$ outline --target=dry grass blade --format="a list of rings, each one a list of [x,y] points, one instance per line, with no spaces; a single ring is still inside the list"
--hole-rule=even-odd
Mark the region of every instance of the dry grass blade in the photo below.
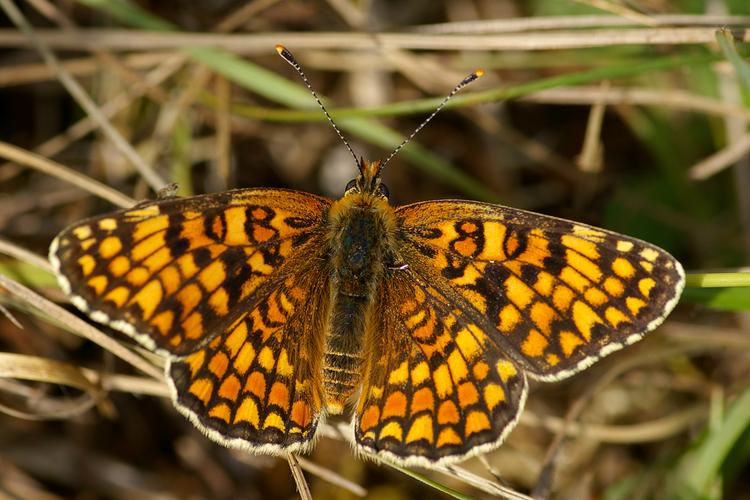
[[[143,358],[121,345],[113,339],[74,315],[20,284],[0,274],[0,285],[18,298],[24,301],[48,316],[65,325],[67,329],[94,342],[135,367],[158,380],[163,380],[163,375],[161,370],[148,362]]]
[[[243,6],[232,12],[217,24],[214,31],[221,32],[229,32],[238,28],[249,19],[278,3],[281,0],[254,0],[247,3]]]
[[[51,273],[53,272],[51,264],[44,258],[19,246],[0,238],[0,253],[11,256],[23,262],[25,262],[40,268]]]
[[[662,333],[669,338],[680,344],[686,344],[702,346],[706,349],[720,349],[739,350],[739,352],[750,352],[750,336],[747,335],[747,331],[741,328],[733,328],[701,325],[682,322],[670,322],[661,327]]]
[[[93,392],[99,390],[98,381],[90,379],[83,371],[73,365],[39,357],[10,353],[0,353],[0,377],[19,379],[71,386],[80,390]]]
[[[544,427],[550,431],[563,434],[567,437],[579,437],[609,443],[621,443],[628,444],[654,442],[666,439],[682,432],[699,422],[707,420],[708,409],[704,404],[700,404],[654,420],[631,425],[606,425],[577,422],[568,422],[564,419],[552,416],[538,416],[529,411],[524,412],[518,424],[539,427]]]
[[[601,101],[595,103],[591,108],[584,138],[582,150],[578,160],[578,164],[581,170],[588,173],[596,173],[602,170],[603,152],[603,147],[601,139],[601,132],[606,105]],[[602,90],[606,90],[609,86],[609,81],[604,81],[601,85]]]
[[[0,379],[16,379],[70,386],[85,392],[81,398],[65,398],[61,401],[56,398],[51,398],[37,394],[33,394],[26,398],[32,411],[26,411],[14,408],[4,404],[0,404],[0,412],[19,418],[30,420],[67,419],[77,416],[89,410],[101,399],[101,389],[94,381],[90,379],[77,367],[64,363],[38,357],[9,353],[0,353]]]
[[[356,4],[347,0],[326,0],[329,6],[351,27],[361,29],[367,23],[367,15],[363,7],[356,7]]]
[[[363,497],[367,496],[367,490],[356,483],[345,478],[339,474],[329,469],[315,463],[300,456],[295,456],[301,468],[314,475],[330,483],[338,486],[358,496]]]
[[[631,8],[611,2],[603,0],[575,0],[576,2],[594,7],[599,9],[647,26],[656,26],[660,24],[655,20],[650,16],[646,15],[636,11]]]
[[[707,158],[691,167],[688,172],[690,178],[698,181],[707,179],[715,175],[743,158],[750,150],[750,134],[746,134],[731,143],[725,148],[713,154]]]
[[[53,384],[65,385],[86,391],[103,388],[107,390],[139,395],[166,398],[170,397],[169,388],[164,382],[150,378],[121,374],[108,373],[40,357],[10,353],[0,353],[0,378],[9,378],[38,381]],[[28,391],[12,391],[7,387],[2,388],[7,391],[29,396]]]
[[[253,55],[268,54],[269,49],[281,40],[291,47],[303,47],[307,50],[316,49],[339,50],[343,47],[356,52],[389,49],[452,51],[523,50],[531,51],[607,47],[615,45],[689,45],[714,43],[715,29],[699,27],[658,28],[602,29],[582,32],[574,31],[546,32],[533,34],[461,35],[450,36],[413,33],[382,33],[375,37],[365,33],[323,32],[311,33],[289,32],[242,34],[220,34],[197,32],[159,32],[128,30],[79,30],[74,38],[54,30],[36,30],[36,39],[55,48],[75,50],[91,50],[98,48],[123,51],[191,48],[220,48],[236,54]],[[0,47],[13,47],[26,46],[29,42],[14,31],[0,30]],[[742,32],[737,42],[750,42],[750,32]]]
[[[102,401],[104,391],[121,391],[134,394],[169,397],[169,390],[163,382],[141,377],[109,374],[41,357],[9,353],[0,353],[0,379],[9,379],[0,386],[0,391],[16,395],[28,401],[29,411],[13,408],[5,404],[0,404],[0,411],[12,416],[28,420],[56,420],[72,418],[86,412]],[[62,398],[47,396],[20,384],[9,385],[11,380],[24,380],[71,387],[85,392],[81,397],[66,396]]]
[[[217,176],[221,181],[225,189],[228,186],[231,168],[231,116],[230,112],[231,100],[231,86],[227,79],[218,75],[215,82],[217,95],[216,138],[217,160]]]
[[[571,104],[588,105],[599,103],[610,105],[630,105],[651,106],[663,108],[670,108],[714,115],[731,117],[740,119],[745,122],[750,121],[750,110],[708,97],[678,90],[661,91],[647,88],[629,87],[617,87],[587,86],[583,85],[574,87],[559,87],[552,89],[542,90],[529,95],[520,97],[518,101],[524,101],[540,103],[569,105]]]
[[[452,465],[454,466],[441,466],[435,469],[448,475],[488,493],[509,499],[518,500],[532,500],[531,498],[510,488],[504,486],[481,477],[474,474],[460,466]]]
[[[62,27],[68,29],[74,28],[74,26],[68,17],[56,6],[45,0],[27,0],[28,3],[35,8],[38,12],[49,20]]]
[[[49,420],[65,420],[77,417],[86,413],[102,401],[99,394],[85,393],[77,398],[67,398],[63,401],[59,401],[48,398],[40,397],[35,397],[33,403],[34,407],[34,411],[25,411],[17,409],[5,404],[0,404],[0,412],[12,417],[24,420],[34,421]]]
[[[56,74],[52,68],[42,63],[7,64],[0,68],[0,88],[19,86],[50,81],[56,79]],[[144,70],[158,66],[166,60],[176,55],[174,51],[166,51],[164,52],[151,52],[137,53],[123,56],[122,63],[132,70]],[[61,65],[72,75],[82,77],[88,77],[101,71],[101,65],[95,57],[82,57],[78,58],[68,58],[61,61]],[[102,105],[102,111],[106,114]]]
[[[473,33],[508,33],[529,31],[574,29],[631,26],[636,22],[628,18],[608,15],[575,15],[573,16],[560,16],[492,19],[484,19],[472,21],[456,21],[452,22],[417,26],[414,30],[420,32],[450,34]],[[741,26],[750,24],[750,16],[712,15],[653,14],[647,17],[658,26]]]
[[[27,166],[61,179],[84,190],[109,201],[120,207],[128,207],[134,204],[134,200],[103,184],[60,164],[38,155],[4,142],[0,141],[0,156],[15,163]]]
[[[297,486],[297,490],[302,500],[312,500],[312,496],[308,485],[295,454],[289,453],[287,456],[287,460],[293,477]]]
[[[0,314],[8,319],[16,328],[20,329],[24,328],[22,324],[4,305],[0,304]]]
[[[162,380],[156,380],[152,378],[140,377],[128,375],[97,372],[87,369],[83,369],[83,372],[97,377],[101,380],[101,384],[109,391],[115,391],[147,396],[152,396],[164,398],[169,398],[171,395],[167,384]]]

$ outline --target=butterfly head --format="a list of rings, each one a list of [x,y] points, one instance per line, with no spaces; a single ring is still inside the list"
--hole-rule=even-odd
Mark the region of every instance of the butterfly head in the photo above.
[[[367,194],[372,195],[386,199],[389,197],[389,192],[385,184],[383,184],[380,176],[382,168],[382,164],[380,160],[369,162],[361,158],[359,159],[358,166],[360,172],[358,176],[347,183],[345,190],[344,196],[355,194]]]

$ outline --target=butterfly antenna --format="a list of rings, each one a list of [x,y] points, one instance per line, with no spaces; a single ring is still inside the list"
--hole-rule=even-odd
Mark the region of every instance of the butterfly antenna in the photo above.
[[[430,115],[397,147],[390,154],[381,165],[381,170],[385,167],[388,162],[414,137],[437,115],[450,99],[464,87],[481,77],[486,73],[481,69],[477,69],[465,78],[450,92]]]
[[[318,96],[312,87],[306,75],[292,53],[287,48],[282,45],[276,45],[276,50],[281,57],[295,69],[325,115],[327,119],[354,159],[359,169],[360,162],[357,157],[352,148],[345,138]]]

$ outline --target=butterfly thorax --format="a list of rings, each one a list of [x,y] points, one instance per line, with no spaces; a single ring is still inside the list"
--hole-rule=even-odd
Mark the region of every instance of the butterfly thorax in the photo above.
[[[367,193],[349,192],[331,206],[328,215],[329,256],[331,260],[332,305],[329,326],[327,330],[323,372],[326,401],[329,413],[341,413],[359,385],[361,377],[366,320],[372,306],[375,291],[391,260],[396,221],[393,210],[384,196]]]

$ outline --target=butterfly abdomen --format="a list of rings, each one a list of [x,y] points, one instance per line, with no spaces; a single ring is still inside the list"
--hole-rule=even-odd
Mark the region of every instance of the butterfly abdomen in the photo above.
[[[365,320],[372,303],[373,294],[385,268],[385,257],[388,253],[395,220],[392,209],[384,198],[378,196],[354,194],[343,198],[333,204],[329,212],[329,242],[333,273],[333,305],[327,334],[323,365],[323,381],[326,394],[326,403],[329,413],[341,413],[361,382]]]

